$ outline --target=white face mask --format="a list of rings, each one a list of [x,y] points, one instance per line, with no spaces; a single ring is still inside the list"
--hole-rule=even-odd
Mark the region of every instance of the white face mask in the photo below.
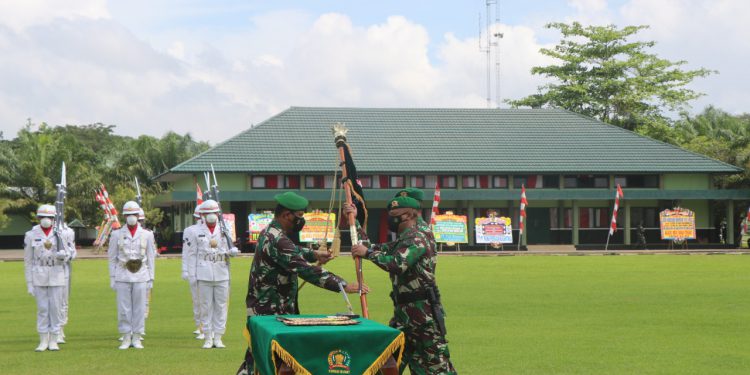
[[[45,217],[40,220],[40,225],[41,227],[46,229],[51,227],[53,222],[52,219]]]
[[[134,226],[137,224],[138,220],[137,221],[137,216],[131,215],[129,216],[127,216],[126,221],[129,226]]]
[[[212,213],[213,214],[207,214],[205,218],[206,218],[206,222],[210,224],[214,224],[217,222],[218,218],[218,216],[217,215]]]

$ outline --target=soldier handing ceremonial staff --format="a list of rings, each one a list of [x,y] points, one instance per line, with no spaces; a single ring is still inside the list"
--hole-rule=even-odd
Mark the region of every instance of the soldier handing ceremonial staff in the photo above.
[[[35,350],[39,352],[47,350],[55,351],[59,350],[58,339],[61,333],[64,315],[62,311],[65,297],[64,289],[68,288],[66,281],[65,263],[69,261],[72,256],[63,224],[63,215],[66,183],[65,178],[65,167],[63,162],[61,182],[58,186],[56,205],[41,205],[37,211],[37,218],[40,224],[35,226],[25,234],[24,243],[24,259],[25,277],[29,294],[35,297],[37,304],[37,328],[40,338],[40,343]]]
[[[419,213],[423,193],[417,189],[403,189],[388,205],[388,220],[389,230],[397,234],[396,241],[367,247],[360,244],[352,245],[352,254],[357,257],[368,259],[380,268],[389,273],[393,288],[391,295],[394,306],[394,315],[390,322],[391,326],[405,332],[406,342],[401,372],[408,364],[411,374],[455,374],[456,372],[451,362],[445,335],[444,313],[435,277],[437,258],[436,246],[433,233],[421,220]],[[356,214],[356,206],[349,205],[344,210],[349,215]]]

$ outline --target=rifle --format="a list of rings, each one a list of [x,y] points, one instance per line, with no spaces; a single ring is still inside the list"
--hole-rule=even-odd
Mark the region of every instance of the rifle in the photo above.
[[[55,221],[54,234],[56,241],[56,252],[59,256],[61,249],[61,244],[65,245],[64,238],[65,223],[64,220],[64,203],[66,195],[66,170],[65,163],[62,162],[60,183],[56,185],[57,187],[57,194],[55,204],[56,211],[55,216]],[[68,290],[68,297],[70,294],[70,281],[72,278],[72,264],[68,264],[68,282],[67,286]]]
[[[212,173],[214,183],[211,187],[211,196],[217,203],[219,207],[218,217],[221,231],[223,236],[224,236],[228,246],[234,246],[233,242],[231,239],[230,233],[228,227],[225,222],[223,217],[223,213],[220,202],[219,198],[219,194],[218,181],[217,181],[214,169],[213,164],[211,164],[211,175]]]
[[[56,184],[57,188],[57,194],[55,204],[56,211],[55,218],[54,234],[56,238],[56,251],[60,252],[60,244],[63,243],[62,236],[63,238],[64,224],[64,202],[66,194],[66,173],[65,162],[62,163],[61,178],[60,183]]]
[[[142,209],[142,199],[141,192],[138,181],[137,177],[135,177],[135,185],[137,190],[137,194],[135,198],[140,208],[141,207]]]

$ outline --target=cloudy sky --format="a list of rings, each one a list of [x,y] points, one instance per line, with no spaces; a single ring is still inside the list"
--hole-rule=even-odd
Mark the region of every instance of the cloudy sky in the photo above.
[[[167,131],[189,132],[198,139],[217,143],[291,106],[456,107],[486,107],[486,61],[479,49],[479,12],[485,13],[484,0],[297,0],[180,0],[65,0],[0,0],[0,131],[9,139],[28,121],[54,124],[115,123],[117,134],[160,136]],[[659,42],[652,51],[671,60],[687,60],[689,68],[705,67],[721,73],[695,82],[691,88],[708,94],[692,104],[695,112],[710,104],[734,113],[750,112],[750,75],[745,67],[750,59],[750,0],[500,0],[500,22],[490,28],[505,35],[499,43],[501,60],[500,98],[518,98],[535,92],[542,79],[529,73],[531,67],[551,63],[537,51],[558,41],[560,35],[543,27],[548,22],[577,20],[587,24],[652,25],[640,37]]]

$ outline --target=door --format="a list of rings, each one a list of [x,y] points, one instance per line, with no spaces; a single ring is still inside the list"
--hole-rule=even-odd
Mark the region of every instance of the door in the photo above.
[[[550,230],[551,226],[550,219],[550,212],[549,208],[526,208],[527,217],[526,218],[527,240],[527,244],[547,244],[551,243],[551,239]]]

